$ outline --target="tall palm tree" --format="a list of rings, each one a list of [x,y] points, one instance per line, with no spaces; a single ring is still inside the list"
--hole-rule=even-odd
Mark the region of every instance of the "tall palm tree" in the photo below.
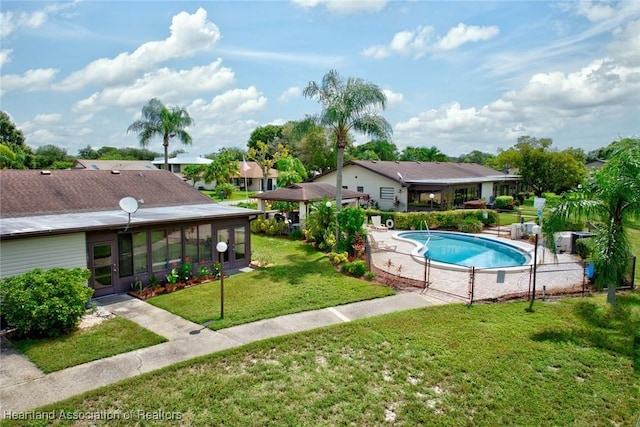
[[[159,99],[153,97],[142,109],[142,115],[143,119],[135,121],[127,128],[127,133],[133,132],[137,132],[140,144],[143,148],[147,147],[150,140],[156,136],[162,136],[164,149],[164,161],[165,169],[168,170],[168,149],[170,139],[177,137],[185,145],[190,145],[192,141],[191,137],[184,129],[193,124],[193,120],[189,115],[186,109],[178,107],[167,108]]]
[[[344,151],[349,141],[348,136],[351,129],[375,138],[385,140],[389,139],[392,133],[391,125],[382,116],[377,113],[377,109],[385,109],[387,99],[383,91],[376,85],[358,78],[348,78],[346,84],[336,70],[330,70],[323,78],[320,83],[310,82],[303,92],[305,97],[317,100],[322,106],[322,111],[319,115],[307,118],[328,130],[336,140],[337,147],[336,192],[336,211],[340,210],[342,202],[342,170],[344,158]]]
[[[596,274],[595,283],[598,288],[608,287],[608,303],[615,305],[615,290],[627,271],[631,254],[630,244],[624,226],[625,220],[632,217],[640,218],[640,139],[623,139],[615,143],[615,153],[601,169],[593,173],[588,179],[587,183],[576,191],[567,194],[561,204],[551,210],[543,226],[546,241],[550,249],[555,251],[554,233],[563,230],[570,221],[585,218],[596,223],[593,251],[592,255]]]

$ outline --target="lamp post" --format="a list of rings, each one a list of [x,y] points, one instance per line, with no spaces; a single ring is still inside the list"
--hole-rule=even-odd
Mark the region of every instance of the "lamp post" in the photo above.
[[[533,306],[535,298],[536,288],[536,283],[537,261],[537,255],[538,243],[539,235],[541,231],[541,227],[538,225],[534,225],[532,228],[532,233],[535,235],[534,246],[533,274],[532,295],[529,306],[527,311],[532,312],[533,310]]]
[[[224,315],[224,259],[223,254],[227,251],[228,247],[225,242],[221,241],[222,242],[217,243],[216,248],[218,252],[219,256],[220,268],[220,311],[221,315],[220,318],[223,319]]]
[[[430,198],[431,206],[431,212],[433,209],[433,201],[435,196],[434,193],[430,193],[429,198]]]

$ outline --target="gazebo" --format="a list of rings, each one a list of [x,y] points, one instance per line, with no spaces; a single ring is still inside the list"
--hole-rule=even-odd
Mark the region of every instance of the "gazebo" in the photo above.
[[[293,184],[287,187],[261,193],[252,197],[259,200],[258,210],[265,211],[265,201],[274,201],[299,202],[299,224],[300,228],[304,228],[304,222],[309,213],[309,205],[314,202],[320,201],[324,199],[336,200],[336,187],[330,184],[317,182],[306,182]],[[342,193],[343,204],[354,204],[359,205],[360,199],[368,199],[370,195],[360,192],[344,189],[343,188]]]

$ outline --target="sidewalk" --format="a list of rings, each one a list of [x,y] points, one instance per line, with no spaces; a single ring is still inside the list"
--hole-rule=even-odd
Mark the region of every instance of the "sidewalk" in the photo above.
[[[197,357],[272,337],[280,336],[354,320],[398,311],[457,302],[436,291],[426,292],[415,291],[401,293],[388,297],[277,317],[215,331],[189,321],[127,295],[119,295],[102,298],[95,302],[112,313],[135,322],[169,340],[168,342],[99,360],[45,375],[23,356],[11,348],[7,348],[3,341],[0,369],[0,416],[12,412],[23,412],[144,373]]]

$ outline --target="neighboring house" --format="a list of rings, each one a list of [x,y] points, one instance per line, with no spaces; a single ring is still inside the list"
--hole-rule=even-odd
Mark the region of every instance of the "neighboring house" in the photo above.
[[[484,199],[489,204],[499,195],[513,195],[520,191],[520,177],[488,168],[477,164],[467,163],[424,162],[374,161],[350,161],[343,166],[343,188],[369,194],[372,202],[377,203],[380,209],[402,211],[440,209],[462,206],[465,201]],[[334,169],[311,179],[315,182],[325,182],[335,185],[336,171]]]
[[[596,160],[586,163],[585,166],[586,168],[591,170],[594,169],[598,169],[605,165],[606,164],[606,160],[604,160],[596,159]]]
[[[101,160],[79,159],[75,159],[71,169],[94,170],[155,170],[159,169],[150,161],[142,160]]]
[[[201,165],[205,166],[211,164],[213,160],[204,157],[186,153],[178,153],[176,157],[168,159],[169,170],[178,176],[184,179],[182,171],[186,165]],[[201,180],[196,182],[193,186],[199,189],[213,190],[215,187],[215,182],[207,183]],[[160,169],[165,169],[164,164],[164,157],[156,157],[151,163]]]
[[[253,161],[248,161],[244,162],[239,162],[238,168],[239,172],[233,179],[232,184],[244,191],[269,191],[275,189],[277,182],[278,172],[276,169],[270,168],[268,174],[268,178],[266,182],[264,182],[262,169],[258,163]],[[247,167],[242,167],[245,163]]]
[[[94,297],[129,291],[131,283],[137,278],[146,283],[153,274],[162,282],[173,267],[190,260],[195,274],[200,265],[210,266],[220,259],[215,249],[218,242],[225,241],[229,248],[223,255],[226,270],[249,266],[251,252],[250,221],[263,212],[218,204],[174,175],[161,170],[139,171],[132,170],[102,171],[57,170],[53,171],[23,170],[0,170],[0,278],[23,273],[37,267],[88,268],[92,274],[88,284],[95,289]]]

